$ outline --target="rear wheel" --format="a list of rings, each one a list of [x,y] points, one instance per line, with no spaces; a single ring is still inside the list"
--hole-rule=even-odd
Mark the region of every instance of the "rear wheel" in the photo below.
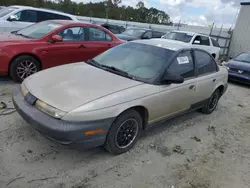
[[[119,116],[117,118],[112,125],[107,136],[106,142],[105,142],[104,146],[106,150],[114,154],[120,154],[126,152],[132,148],[138,139],[139,138],[142,127],[142,119],[140,115],[137,111],[133,110],[130,110],[123,113]]]
[[[26,78],[31,75],[39,71],[40,69],[40,62],[33,57],[28,55],[23,55],[14,59],[11,63],[9,73],[10,71],[10,75],[15,82],[21,82]]]
[[[218,104],[219,98],[220,100],[220,94],[221,96],[219,89],[216,89],[214,93],[212,94],[207,103],[201,110],[203,113],[207,114],[211,114],[216,108]]]

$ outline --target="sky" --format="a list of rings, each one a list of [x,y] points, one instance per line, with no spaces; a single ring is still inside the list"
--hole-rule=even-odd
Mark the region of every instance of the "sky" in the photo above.
[[[193,25],[199,25],[206,26],[214,22],[217,27],[221,27],[221,26],[229,28],[233,26],[236,20],[236,16],[238,15],[239,10],[240,2],[250,2],[250,0],[142,0],[147,8],[154,7],[165,12],[170,15],[172,21],[177,23],[181,20],[182,23]],[[122,0],[123,5],[131,6],[135,7],[139,0]],[[100,0],[72,0],[78,2],[82,2],[86,3],[91,1],[94,2],[102,1]]]

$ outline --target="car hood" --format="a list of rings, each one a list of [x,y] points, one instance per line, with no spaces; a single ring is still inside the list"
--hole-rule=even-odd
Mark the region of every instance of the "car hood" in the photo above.
[[[231,60],[225,65],[228,66],[230,68],[236,69],[240,69],[241,70],[250,72],[250,63],[243,62],[232,60]]]
[[[128,41],[135,40],[139,38],[137,37],[128,35],[122,34],[116,34],[116,36],[120,39]]]
[[[86,63],[74,63],[44,70],[33,75],[32,75],[23,81],[27,89],[36,97],[46,103],[63,111],[68,112],[80,106],[114,93],[123,90],[142,84],[141,82],[135,81],[128,78],[117,75],[95,67],[90,65]]]
[[[19,35],[15,35],[8,32],[0,32],[0,41],[3,42],[17,42],[26,41],[30,39],[23,37]]]

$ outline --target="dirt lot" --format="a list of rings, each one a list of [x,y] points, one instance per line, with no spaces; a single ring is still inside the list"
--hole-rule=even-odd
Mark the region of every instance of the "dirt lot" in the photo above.
[[[29,125],[16,113],[0,116],[0,187],[17,188],[32,188],[36,187],[51,188],[93,188],[97,187],[106,188],[128,188],[132,187],[139,188],[233,188],[250,188],[250,182],[250,91],[249,87],[231,83],[227,92],[221,100],[217,109],[212,115],[204,115],[198,112],[191,113],[164,123],[164,125],[148,130],[139,141],[131,152],[118,156],[114,156],[106,152],[102,148],[98,148],[86,151],[76,151],[60,147],[50,142],[42,136]],[[0,101],[4,101],[12,108],[11,93],[13,88],[18,86],[9,81],[0,81]]]

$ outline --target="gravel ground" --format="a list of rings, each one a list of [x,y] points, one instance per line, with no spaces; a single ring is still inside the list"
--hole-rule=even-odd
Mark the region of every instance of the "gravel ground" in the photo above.
[[[237,188],[250,188],[250,182],[250,93],[249,87],[231,83],[227,92],[220,101],[217,109],[212,115],[204,115],[198,112],[194,112],[171,120],[159,126],[146,131],[142,137],[131,151],[122,155],[116,156],[109,154],[101,148],[92,149],[87,151],[78,151],[67,149],[52,143],[42,136],[29,125],[16,113],[0,116],[0,188],[32,188],[36,187],[49,188],[128,188],[132,187],[139,188]],[[8,81],[0,81],[0,100],[7,103],[8,107],[12,107],[11,96],[12,89],[18,85]]]

